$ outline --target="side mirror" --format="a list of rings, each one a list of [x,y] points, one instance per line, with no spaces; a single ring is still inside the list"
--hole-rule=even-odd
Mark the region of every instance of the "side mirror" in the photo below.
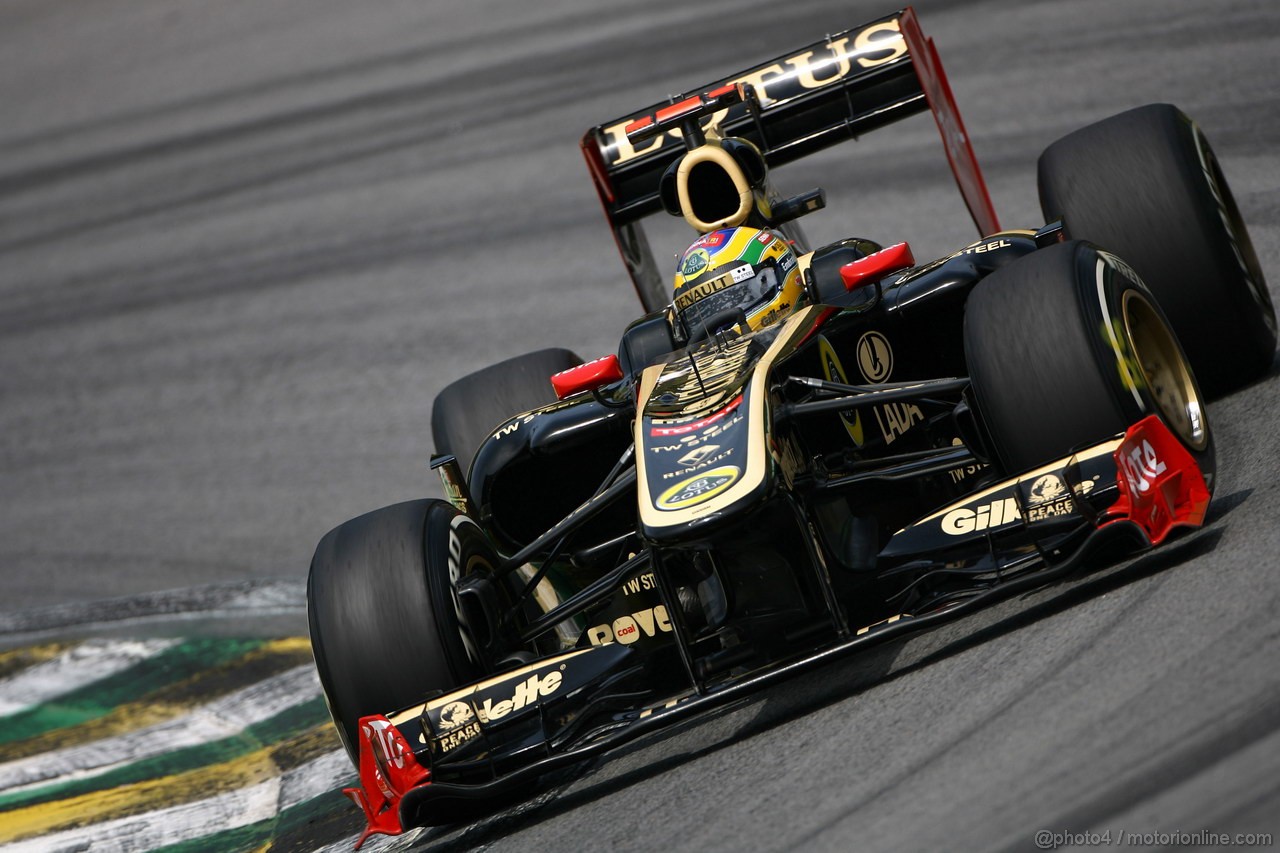
[[[826,247],[815,252],[809,268],[806,283],[809,297],[815,303],[848,309],[866,309],[877,303],[880,297],[879,281],[892,273],[907,269],[914,265],[914,257],[907,242],[883,248],[871,241],[851,239]]]
[[[554,374],[549,378],[558,399],[562,400],[571,395],[586,391],[593,391],[623,379],[624,375],[617,356],[612,354]]]

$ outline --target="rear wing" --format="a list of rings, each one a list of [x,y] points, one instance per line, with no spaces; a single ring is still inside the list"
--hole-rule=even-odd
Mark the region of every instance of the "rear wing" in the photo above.
[[[722,135],[747,138],[761,150],[770,169],[928,109],[933,112],[957,184],[981,236],[1000,230],[981,172],[932,41],[923,35],[913,8],[907,9],[841,33],[695,90],[702,94],[738,84],[749,84],[749,97],[703,120],[704,127],[717,122]],[[686,151],[679,128],[671,127],[642,140],[634,130],[701,100],[700,93],[691,98],[677,97],[589,129],[581,141],[584,155],[623,259],[646,311],[657,311],[671,300],[666,274],[658,268],[640,223],[643,219],[662,210],[658,183],[665,170]]]

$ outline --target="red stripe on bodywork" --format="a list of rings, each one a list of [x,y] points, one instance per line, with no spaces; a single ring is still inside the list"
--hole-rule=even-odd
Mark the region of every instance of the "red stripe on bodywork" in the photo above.
[[[690,423],[669,427],[661,427],[655,426],[650,429],[650,437],[665,437],[688,434],[716,422],[732,412],[742,402],[742,394],[738,394],[726,407],[704,418]]]
[[[701,95],[695,95],[677,103],[658,110],[656,117],[658,123],[663,124],[684,115],[695,111],[702,107],[703,103]]]

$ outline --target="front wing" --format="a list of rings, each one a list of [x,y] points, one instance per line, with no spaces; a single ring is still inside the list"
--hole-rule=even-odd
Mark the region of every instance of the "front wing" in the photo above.
[[[935,560],[945,559],[951,549],[983,541],[998,556],[1002,539],[1043,525],[1052,548],[1036,550],[1036,570],[1027,570],[1027,548],[1010,549],[1006,556],[1018,570],[984,590],[922,615],[903,614],[842,636],[824,648],[712,686],[700,685],[660,698],[638,691],[631,647],[611,643],[562,653],[393,714],[365,716],[359,724],[359,787],[344,791],[363,810],[368,824],[356,847],[373,834],[398,835],[408,827],[456,822],[461,807],[527,788],[543,773],[593,757],[662,728],[858,650],[956,619],[1015,593],[1044,584],[1078,569],[1102,541],[1124,534],[1149,547],[1162,543],[1175,528],[1201,526],[1209,504],[1211,478],[1161,421],[1153,415],[1133,425],[1122,435],[981,491],[902,530],[881,554],[895,560],[928,553]]]

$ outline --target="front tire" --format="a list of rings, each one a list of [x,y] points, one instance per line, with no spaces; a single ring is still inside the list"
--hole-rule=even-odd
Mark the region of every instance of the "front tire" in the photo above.
[[[481,674],[459,618],[452,584],[460,575],[497,565],[497,558],[479,526],[440,500],[416,500],[379,509],[338,526],[320,541],[311,565],[307,593],[308,615],[313,653],[328,706],[341,739],[354,763],[358,761],[357,732],[359,718],[374,713],[388,714],[423,700],[433,691],[447,691],[476,679]]]
[[[495,428],[511,417],[556,401],[550,382],[551,375],[581,364],[582,360],[571,351],[561,348],[549,348],[508,359],[455,381],[443,389],[435,399],[432,412],[432,429],[436,453],[454,455],[464,470],[468,469],[479,447]]]
[[[1258,378],[1270,370],[1277,342],[1276,316],[1270,295],[1247,230],[1213,150],[1198,126],[1174,106],[1156,103],[1125,112],[1072,133],[1047,148],[1039,160],[1038,181],[1042,208],[1047,220],[1063,218],[1068,236],[1093,242],[1125,259],[1136,269],[1165,312],[1206,393],[1215,398]]]
[[[1160,308],[1127,263],[1084,242],[1068,242],[1040,250],[992,273],[973,290],[966,303],[964,327],[965,353],[977,407],[992,442],[997,461],[1008,475],[1018,474],[1114,436],[1148,415],[1158,414],[1208,474],[1212,470],[1213,446],[1203,399],[1185,357]]]

